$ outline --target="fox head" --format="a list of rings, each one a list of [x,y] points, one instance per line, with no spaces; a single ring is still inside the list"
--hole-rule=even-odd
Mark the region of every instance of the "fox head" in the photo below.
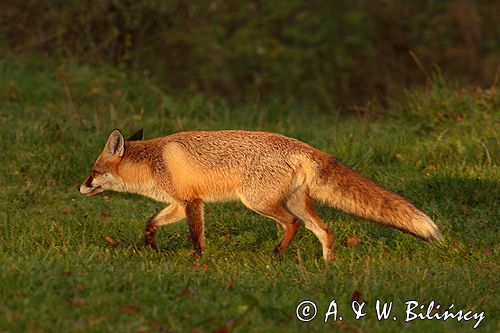
[[[123,186],[123,182],[117,172],[117,167],[123,159],[125,151],[125,140],[120,130],[114,129],[110,134],[103,150],[98,157],[92,169],[91,173],[79,188],[79,192],[84,195],[89,196],[95,195],[106,190],[115,190],[119,191]],[[126,141],[134,141],[143,140],[143,129],[140,129]]]

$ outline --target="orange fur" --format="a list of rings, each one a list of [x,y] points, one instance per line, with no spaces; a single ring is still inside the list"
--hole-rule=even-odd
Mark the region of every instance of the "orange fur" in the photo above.
[[[94,165],[93,172],[80,187],[81,194],[92,195],[108,190],[138,193],[168,204],[168,208],[153,216],[148,222],[145,234],[146,243],[155,249],[154,234],[159,226],[187,218],[197,255],[203,251],[203,201],[241,200],[248,208],[275,220],[283,226],[284,234],[274,253],[282,255],[295,235],[300,221],[317,236],[322,244],[324,260],[330,261],[334,258],[333,237],[331,231],[318,217],[312,206],[312,199],[317,199],[333,207],[375,222],[396,228],[427,240],[440,239],[441,235],[432,220],[406,200],[374,183],[338,162],[331,156],[297,140],[274,133],[241,131],[185,132],[141,142],[142,131],[132,135],[133,141],[125,141],[120,131],[115,130],[110,135],[104,149]]]

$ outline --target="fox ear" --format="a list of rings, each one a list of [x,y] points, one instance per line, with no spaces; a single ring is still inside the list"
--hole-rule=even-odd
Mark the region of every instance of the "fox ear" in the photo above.
[[[142,141],[144,138],[144,131],[145,130],[141,129],[139,130],[127,139],[127,141]]]
[[[123,156],[124,152],[124,138],[120,130],[116,129],[115,129],[110,134],[106,144],[106,148],[105,149],[112,155]]]

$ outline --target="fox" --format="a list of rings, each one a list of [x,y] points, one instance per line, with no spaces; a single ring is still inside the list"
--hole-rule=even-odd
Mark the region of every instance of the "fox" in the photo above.
[[[144,140],[144,130],[140,129],[126,140],[118,128],[110,133],[104,148],[95,161],[90,174],[78,189],[84,196],[92,196],[107,190],[134,193],[148,197],[167,205],[147,220],[144,235],[145,246],[158,251],[155,236],[158,228],[184,219],[187,221],[196,259],[200,258],[205,248],[204,206],[206,202],[239,200],[248,208],[277,222],[283,229],[282,236],[273,253],[279,257],[283,256],[301,225],[312,232],[321,242],[323,259],[327,262],[333,261],[335,256],[333,233],[320,218],[313,207],[314,199],[333,208],[379,224],[394,228],[426,241],[442,241],[443,237],[433,220],[407,200],[377,184],[340,162],[333,156],[296,139],[275,133],[239,130],[201,131],[178,132],[164,137]]]

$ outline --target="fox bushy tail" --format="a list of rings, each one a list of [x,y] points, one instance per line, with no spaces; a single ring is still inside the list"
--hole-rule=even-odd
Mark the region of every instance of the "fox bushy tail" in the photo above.
[[[416,208],[408,201],[394,193],[378,185],[332,158],[320,162],[320,169],[317,173],[310,190],[313,197],[332,207],[371,221],[398,229],[427,241],[441,240],[442,236],[438,228],[429,216]]]

